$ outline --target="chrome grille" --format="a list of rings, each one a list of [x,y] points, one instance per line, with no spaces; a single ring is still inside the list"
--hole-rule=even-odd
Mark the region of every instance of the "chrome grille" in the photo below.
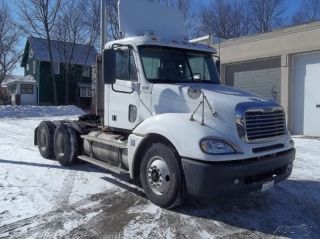
[[[286,129],[285,120],[285,116],[284,112],[282,108],[276,107],[277,108],[255,109],[250,109],[246,111],[245,116],[245,125],[246,137],[249,142],[256,141],[265,140],[279,137],[285,135]]]

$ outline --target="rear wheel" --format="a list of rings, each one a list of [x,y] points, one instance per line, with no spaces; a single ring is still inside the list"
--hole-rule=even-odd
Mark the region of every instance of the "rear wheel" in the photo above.
[[[182,169],[179,162],[179,158],[174,149],[167,145],[162,143],[155,143],[147,150],[143,158],[141,163],[140,174],[141,183],[145,191],[147,197],[155,204],[161,207],[166,208],[172,208],[178,206],[183,202],[185,195],[185,183],[183,175]]]
[[[53,159],[54,157],[54,142],[53,144],[54,133],[56,126],[50,121],[42,121],[38,127],[37,133],[36,138],[37,136],[37,140],[39,151],[43,158],[49,159]]]
[[[70,166],[78,162],[79,143],[79,139],[77,133],[73,128],[66,124],[60,124],[56,129],[54,135],[54,150],[55,156],[59,163],[64,166]]]

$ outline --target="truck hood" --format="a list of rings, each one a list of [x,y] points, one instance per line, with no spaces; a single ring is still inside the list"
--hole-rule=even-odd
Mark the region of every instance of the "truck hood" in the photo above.
[[[264,108],[278,106],[275,102],[268,101],[260,98],[255,95],[222,85],[206,84],[154,84],[152,87],[152,94],[151,110],[153,115],[144,120],[133,132],[137,135],[160,134],[171,142],[176,148],[180,156],[195,159],[207,161],[235,160],[252,158],[266,155],[266,150],[256,153],[252,149],[257,147],[261,148],[276,144],[285,144],[285,148],[278,148],[279,152],[293,147],[289,141],[290,137],[289,135],[270,141],[261,142],[253,144],[247,142],[241,138],[241,133],[243,129],[239,125],[243,121],[237,117],[242,117],[247,108]],[[206,154],[200,149],[199,144],[203,139],[211,137],[225,141],[234,147],[237,153],[223,156]],[[203,98],[194,99],[190,98],[188,94],[189,87],[196,88],[200,88],[209,102],[205,104],[204,111],[204,122],[202,122],[202,107],[199,107],[196,114],[191,118],[192,113],[196,110]],[[213,115],[208,104],[212,107],[216,114]]]
[[[230,87],[222,85],[216,84],[154,84],[152,90],[152,106],[154,115],[165,113],[192,113],[196,108],[199,104],[202,99],[202,96],[197,99],[191,99],[188,95],[188,89],[191,87],[201,89],[207,98],[210,105],[216,112],[222,115],[226,115],[235,114],[235,108],[237,104],[244,102],[257,102],[258,105],[260,101],[261,102],[267,102],[267,100],[261,98],[253,94],[249,93]]]
[[[242,115],[243,115],[243,111],[242,106],[256,107],[277,106],[275,102],[268,101],[257,96],[231,87],[215,84],[154,84],[152,90],[152,105],[153,115],[159,115],[169,113],[176,115],[184,115],[184,117],[176,117],[183,121],[192,122],[192,127],[196,127],[196,124],[206,126],[199,131],[206,132],[202,135],[209,137],[211,136],[228,139],[232,139],[234,143],[240,146],[245,144],[240,139],[237,128],[236,117],[236,113]],[[204,107],[204,117],[202,117],[202,106],[196,110],[202,100],[202,96],[197,99],[193,99],[188,96],[188,90],[190,87],[195,88],[200,88],[206,97],[208,102]],[[191,133],[184,129],[183,133],[189,135],[195,132]],[[208,104],[211,106],[215,114],[213,115]],[[178,130],[177,134],[181,134],[181,129],[175,129]],[[194,111],[195,113],[192,118],[191,116]],[[180,122],[181,125],[187,122]]]

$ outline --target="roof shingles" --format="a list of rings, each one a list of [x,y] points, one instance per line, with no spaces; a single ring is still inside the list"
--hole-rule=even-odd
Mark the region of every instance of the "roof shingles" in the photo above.
[[[53,55],[53,61],[61,63],[68,62],[72,64],[79,65],[85,65],[90,66],[95,64],[96,60],[97,53],[96,49],[92,46],[85,45],[81,44],[73,44],[68,42],[64,42],[53,40],[51,40],[52,51]],[[28,37],[29,44],[33,52],[33,58],[40,61],[50,61],[50,57],[46,39],[37,38],[33,37]],[[72,57],[70,61],[70,56]]]

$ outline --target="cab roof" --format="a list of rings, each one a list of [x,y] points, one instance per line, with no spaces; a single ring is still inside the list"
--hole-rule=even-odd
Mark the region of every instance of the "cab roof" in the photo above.
[[[211,54],[216,54],[217,52],[214,48],[208,45],[196,43],[192,43],[187,40],[181,39],[177,40],[171,39],[167,39],[161,38],[153,35],[147,36],[138,36],[130,37],[118,40],[108,42],[105,46],[105,50],[110,48],[114,45],[116,44],[131,45],[135,47],[144,46],[142,45],[163,46],[177,48],[191,50],[207,52]]]

